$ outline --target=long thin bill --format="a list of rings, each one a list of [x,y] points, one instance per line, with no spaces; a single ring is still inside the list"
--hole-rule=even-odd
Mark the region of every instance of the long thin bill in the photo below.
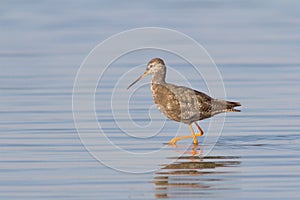
[[[145,72],[136,80],[127,87],[127,89],[128,89],[136,83],[143,78],[148,75],[147,71]]]

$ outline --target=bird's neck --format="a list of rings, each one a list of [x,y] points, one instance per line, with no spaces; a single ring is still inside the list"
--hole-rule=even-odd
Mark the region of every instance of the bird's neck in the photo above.
[[[152,78],[151,82],[155,84],[162,84],[166,83],[165,81],[166,75],[166,71],[164,71],[166,70],[155,73],[152,74]]]

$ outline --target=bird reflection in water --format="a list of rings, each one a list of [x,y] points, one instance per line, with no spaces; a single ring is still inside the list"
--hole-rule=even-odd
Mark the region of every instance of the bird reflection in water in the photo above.
[[[178,157],[176,162],[169,164],[165,165],[156,173],[153,181],[155,185],[155,198],[167,198],[174,197],[178,198],[195,197],[207,197],[211,195],[212,191],[226,189],[227,186],[225,182],[224,174],[229,174],[228,170],[224,171],[225,167],[232,167],[240,165],[239,157],[225,156],[209,156],[201,157],[201,149],[198,145],[194,145],[186,151],[182,156]],[[173,157],[168,159],[174,159]]]

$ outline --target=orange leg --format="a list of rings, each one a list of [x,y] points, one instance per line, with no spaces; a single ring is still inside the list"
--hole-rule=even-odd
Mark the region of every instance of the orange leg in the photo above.
[[[189,127],[192,133],[193,141],[193,142],[196,146],[198,143],[197,137],[192,127],[192,125],[189,125]]]
[[[193,142],[196,146],[198,143],[197,137],[199,137],[203,135],[203,132],[199,125],[195,122],[194,123],[196,124],[197,128],[199,131],[198,135],[197,133],[196,135],[193,129],[191,124],[190,123],[189,127],[192,133],[192,135],[182,136],[176,137],[171,140],[170,140],[169,144],[173,145],[176,144],[177,141],[184,139],[193,138]]]
[[[198,126],[197,122],[194,122],[194,123],[196,126],[199,132],[199,133],[195,135],[198,137],[202,136],[204,132],[203,131],[199,125]]]
[[[194,136],[188,135],[186,136],[182,136],[176,137],[169,141],[170,146],[171,145],[175,145],[179,140],[191,138]]]

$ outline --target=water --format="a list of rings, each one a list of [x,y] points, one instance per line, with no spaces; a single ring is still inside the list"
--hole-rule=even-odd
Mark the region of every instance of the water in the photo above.
[[[299,53],[300,16],[298,11],[299,1],[248,2],[230,1],[225,4],[217,1],[197,2],[135,2],[134,4],[101,2],[49,2],[12,2],[2,2],[1,10],[0,85],[1,90],[0,107],[0,159],[0,199],[160,199],[164,198],[193,199],[259,199],[263,198],[276,199],[298,199],[300,186],[299,155],[300,136]],[[192,37],[206,48],[218,66],[224,82],[228,99],[241,101],[243,105],[241,113],[232,113],[227,115],[221,136],[213,150],[202,158],[195,156],[206,150],[206,145],[195,147],[190,146],[190,141],[183,141],[176,147],[164,145],[179,129],[181,134],[189,132],[188,127],[167,120],[163,130],[155,133],[148,129],[136,136],[154,136],[148,139],[130,137],[120,130],[110,116],[111,111],[110,107],[105,106],[108,100],[105,95],[112,91],[118,76],[117,69],[130,69],[148,61],[154,52],[143,52],[136,61],[133,55],[120,59],[116,66],[116,72],[101,86],[97,88],[96,102],[97,116],[110,140],[119,146],[134,153],[158,151],[151,160],[142,157],[130,160],[121,157],[118,151],[112,146],[101,146],[106,163],[100,162],[89,153],[81,142],[74,125],[72,110],[72,90],[76,74],[82,61],[93,47],[108,37],[121,31],[142,26],[159,26],[178,30]],[[149,124],[148,108],[153,119],[159,122],[164,119],[153,106],[148,84],[136,90],[135,98],[130,105],[132,116],[140,127]],[[188,73],[187,64],[171,55],[160,54],[170,66],[183,73]],[[196,76],[190,80],[190,85],[207,93],[208,89]],[[130,173],[115,170],[105,164],[118,165],[122,169],[126,168]],[[156,170],[145,173],[131,173],[152,166]],[[114,111],[125,115],[128,111],[121,105]],[[183,83],[180,79],[168,76],[170,82]],[[207,130],[210,121],[206,120],[199,123]],[[124,123],[130,123],[129,119],[122,117]],[[136,77],[131,76],[126,78],[133,81]],[[146,84],[149,78],[138,84]],[[123,103],[121,97],[117,104]]]

